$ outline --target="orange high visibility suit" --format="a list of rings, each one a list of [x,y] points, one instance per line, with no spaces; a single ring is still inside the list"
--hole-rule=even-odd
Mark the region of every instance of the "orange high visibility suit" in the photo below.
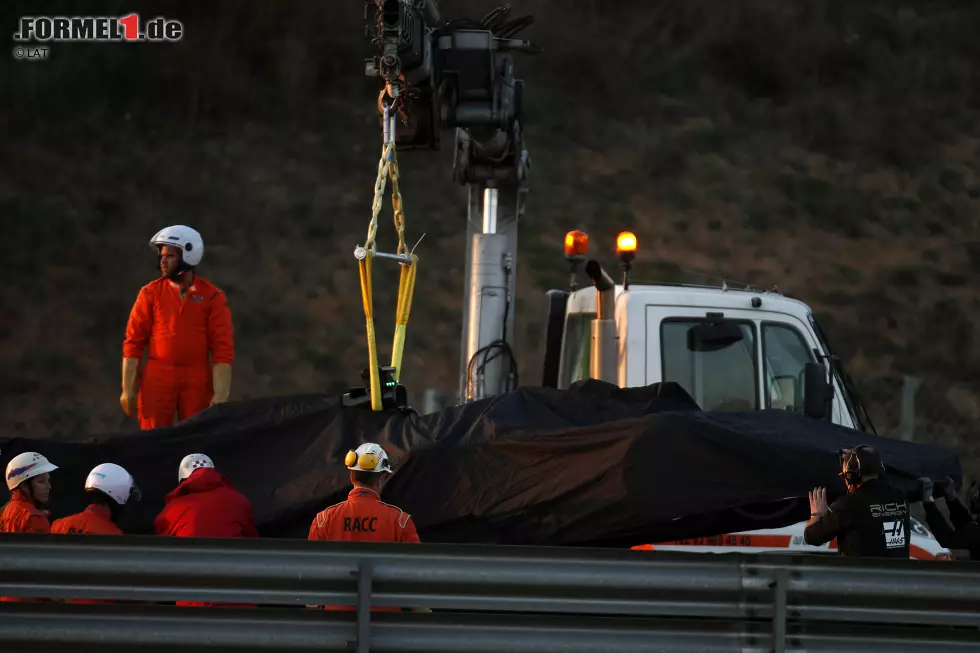
[[[416,528],[410,515],[395,506],[382,502],[377,492],[368,488],[356,487],[349,494],[347,500],[329,507],[318,514],[313,521],[309,531],[308,540],[397,542],[420,543]],[[401,611],[399,607],[380,606],[372,608],[372,611]],[[326,610],[355,610],[350,606],[325,606]]]
[[[50,533],[51,527],[47,513],[39,508],[19,490],[14,490],[10,500],[0,513],[0,533]],[[6,597],[0,596],[0,602],[35,602],[42,601],[45,599]]]
[[[173,424],[175,411],[181,421],[210,406],[213,394],[212,363],[233,363],[234,345],[231,312],[224,292],[202,277],[195,275],[192,285],[182,292],[181,285],[165,278],[156,279],[141,289],[129,316],[123,348],[123,358],[141,359],[145,348],[149,350],[147,362],[140,374],[138,384],[138,412],[140,428],[145,430]]]
[[[111,519],[111,512],[107,507],[97,504],[91,504],[83,511],[54,521],[51,527],[51,534],[80,534],[119,535],[124,534]],[[70,599],[69,603],[90,604],[111,604],[115,601],[95,599]]]
[[[19,490],[15,490],[12,494],[10,501],[5,505],[0,513],[0,533],[50,533],[51,527],[47,513],[39,508]]]
[[[119,535],[124,534],[111,519],[111,512],[107,507],[97,504],[91,504],[84,511],[56,520],[51,526],[51,534],[90,534]]]

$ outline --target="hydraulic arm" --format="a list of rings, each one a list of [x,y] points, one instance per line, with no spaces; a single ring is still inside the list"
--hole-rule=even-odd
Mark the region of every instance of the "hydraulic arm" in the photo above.
[[[437,0],[366,0],[366,31],[378,53],[366,62],[366,75],[378,78],[382,91],[378,102],[386,136],[394,132],[393,144],[402,149],[440,149],[442,129],[455,129],[454,180],[468,187],[466,271],[458,401],[462,403],[505,392],[519,386],[519,373],[512,350],[518,222],[524,210],[530,161],[521,130],[523,81],[514,77],[514,52],[539,53],[537,45],[513,37],[534,21],[530,16],[511,19],[509,6],[497,8],[479,21],[466,19],[443,22]],[[398,128],[388,126],[387,115],[394,115]]]

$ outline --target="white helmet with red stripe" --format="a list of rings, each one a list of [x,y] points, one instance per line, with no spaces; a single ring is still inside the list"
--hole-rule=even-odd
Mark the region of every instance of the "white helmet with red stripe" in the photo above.
[[[180,463],[178,475],[178,481],[181,482],[190,476],[191,474],[199,469],[215,467],[212,461],[207,455],[199,453],[186,455]]]
[[[14,457],[7,465],[5,476],[8,490],[13,490],[26,481],[42,474],[56,470],[58,467],[49,462],[46,457],[36,452],[25,452]]]
[[[174,225],[165,228],[156,233],[150,240],[150,247],[155,250],[164,245],[180,248],[182,262],[191,268],[196,266],[202,261],[204,250],[204,244],[201,235],[193,228],[182,225]]]

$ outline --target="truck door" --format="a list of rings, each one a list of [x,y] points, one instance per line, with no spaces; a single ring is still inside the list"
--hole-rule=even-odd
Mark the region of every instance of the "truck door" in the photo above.
[[[790,410],[803,413],[803,370],[806,362],[817,360],[814,350],[819,350],[817,342],[805,324],[788,314],[759,311],[723,309],[722,321],[741,331],[742,337],[738,342],[721,342],[715,347],[691,347],[690,332],[692,328],[718,318],[709,318],[710,314],[718,315],[719,309],[654,305],[647,305],[646,310],[646,385],[666,380],[678,382],[704,410],[734,412],[758,409]],[[834,423],[852,426],[851,420],[845,418],[839,387],[836,382],[832,413]]]
[[[808,326],[794,316],[782,314],[772,314],[759,319],[763,361],[762,404],[766,408],[803,413],[803,371],[806,363],[818,361],[816,353],[823,351]],[[853,428],[853,423],[842,401],[842,389],[835,379],[833,383],[832,419],[834,423]]]
[[[739,412],[760,408],[759,334],[755,315],[751,311],[725,310],[722,318],[709,317],[717,310],[658,306],[650,304],[647,308],[646,384],[662,381],[678,382],[704,410]],[[711,324],[722,325],[726,330],[722,337],[710,342],[702,336],[704,328]]]

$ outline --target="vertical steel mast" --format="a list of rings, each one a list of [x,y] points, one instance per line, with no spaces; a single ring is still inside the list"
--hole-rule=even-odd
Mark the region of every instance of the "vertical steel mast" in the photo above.
[[[512,348],[515,332],[515,290],[519,220],[524,210],[530,161],[521,130],[523,81],[514,77],[514,53],[541,53],[537,45],[512,37],[534,21],[530,16],[509,19],[510,6],[496,8],[480,21],[467,20],[441,21],[437,0],[366,0],[367,32],[380,54],[367,61],[366,74],[380,78],[389,96],[398,99],[399,124],[397,146],[399,150],[418,148],[440,149],[440,130],[456,128],[453,179],[467,187],[468,195],[465,284],[458,399],[460,404],[516,389],[520,378]]]

